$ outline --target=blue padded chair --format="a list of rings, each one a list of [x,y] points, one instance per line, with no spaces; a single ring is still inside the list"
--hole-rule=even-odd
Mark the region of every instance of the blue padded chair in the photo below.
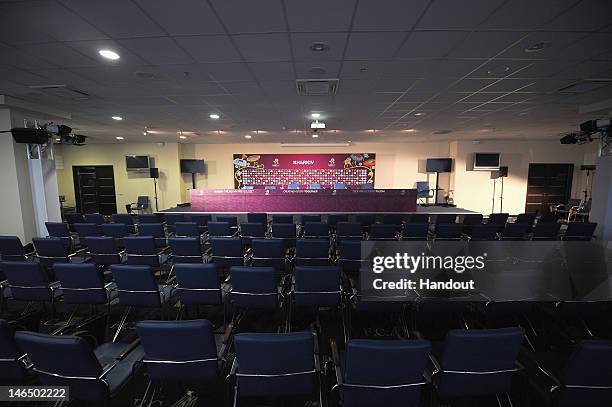
[[[436,225],[435,236],[435,240],[460,240],[462,235],[463,229],[463,225],[459,223],[442,223]]]
[[[424,374],[428,359],[428,353],[430,349],[430,342],[423,340],[378,340],[354,339],[347,342],[346,351],[342,356],[338,351],[334,341],[332,344],[332,352],[335,368],[337,385],[343,407],[359,407],[389,405],[416,407],[420,405],[421,390],[427,383],[424,378]]]
[[[77,336],[56,336],[23,331],[15,333],[15,339],[20,348],[27,352],[28,357],[32,363],[32,369],[39,377],[40,383],[44,386],[66,386],[70,388],[70,398],[83,401],[96,402],[107,402],[114,398],[127,384],[134,374],[136,363],[142,359],[143,355],[142,347],[135,344],[117,343],[104,343],[93,350],[86,340]]]
[[[248,213],[247,216],[247,222],[250,223],[260,223],[267,224],[267,214],[265,213]]]
[[[322,189],[322,185],[319,183],[310,183],[309,185],[309,189]]]
[[[160,268],[165,265],[168,259],[163,250],[159,250],[153,237],[149,236],[138,236],[136,237],[127,237],[123,239],[127,258],[126,264],[131,265],[146,265],[157,268]]]
[[[279,272],[283,272],[286,270],[288,261],[285,247],[282,241],[277,239],[253,239],[251,243],[252,249],[252,254],[251,261],[253,266],[260,267],[272,267]]]
[[[286,248],[293,247],[295,246],[295,241],[297,236],[297,232],[296,225],[292,224],[273,223],[272,227],[271,236],[274,239],[278,239],[282,240]]]
[[[73,243],[73,238],[68,227],[68,224],[61,222],[45,222],[45,224],[49,237],[54,237],[62,239],[69,248],[71,248]]]
[[[176,264],[173,269],[176,276],[176,281],[175,290],[182,304],[189,305],[218,305],[222,304],[223,296],[216,265],[213,262],[208,264]]]
[[[165,221],[168,232],[174,232],[175,230],[175,224],[179,222],[186,222],[186,215],[184,214],[178,213],[180,214],[174,213],[168,213],[164,215],[164,217]]]
[[[300,266],[327,266],[331,265],[330,250],[330,243],[328,239],[301,239],[296,241],[295,265]]]
[[[138,224],[138,236],[149,236],[154,238],[155,244],[157,247],[162,248],[167,246],[167,238],[166,233],[162,224],[158,223],[148,223],[144,224]]]
[[[510,392],[513,373],[518,370],[516,363],[517,356],[523,341],[524,332],[522,328],[514,327],[510,328],[462,330],[449,330],[443,345],[433,347],[432,361],[434,369],[431,373],[431,379],[441,399],[450,399],[460,397],[506,394]]]
[[[298,307],[336,307],[340,305],[341,297],[341,288],[340,269],[336,266],[296,266],[294,272],[294,284],[292,292],[293,303]]]
[[[333,189],[339,189],[337,190],[343,189],[347,189],[347,188],[346,184],[339,182],[338,182],[333,185]]]
[[[141,321],[136,324],[136,329],[145,353],[143,361],[150,381],[157,384],[162,383],[205,383],[209,385],[216,384],[221,380],[221,360],[224,355],[223,335],[214,334],[210,321],[200,319],[199,320],[165,321]],[[167,346],[174,343],[178,346]]]
[[[400,228],[403,223],[403,215],[401,214],[384,214],[382,223],[385,224],[396,225],[399,231]]]
[[[67,213],[69,214],[65,214],[65,218],[66,222],[69,226],[70,231],[73,232],[75,231],[73,227],[74,223],[85,223],[84,217],[83,214],[79,213]]]
[[[56,262],[69,262],[81,253],[77,252],[71,254],[69,249],[61,238],[55,238],[51,237],[49,238],[33,238],[33,243],[37,253],[37,257],[41,265],[50,270]]]
[[[336,223],[336,238],[338,241],[347,240],[363,240],[363,229],[361,223],[355,222],[345,222],[344,221]]]
[[[355,221],[361,224],[362,228],[364,231],[368,231],[371,225],[375,224],[376,222],[376,215],[374,214],[360,214],[355,216]]]
[[[306,225],[304,224],[312,222],[314,223],[318,223],[322,221],[321,219],[321,215],[313,215],[307,214],[309,215],[301,215],[300,218],[300,224],[302,225]]]
[[[473,241],[486,241],[495,240],[498,230],[498,226],[494,224],[490,224],[479,224],[471,225],[471,229],[470,240]]]
[[[347,214],[331,214],[327,216],[327,222],[330,227],[335,228],[338,223],[341,222],[348,222],[349,218]]]
[[[216,221],[214,222],[210,221],[208,224],[208,233],[210,237],[231,237],[235,234],[235,230],[233,230],[228,222],[220,222]]]
[[[27,355],[17,346],[14,337],[14,331],[5,319],[0,319],[0,383],[5,383],[18,384],[25,380],[27,374],[25,360]]]
[[[149,197],[147,196],[138,196],[137,198],[137,202],[135,203],[131,203],[126,205],[126,210],[130,213],[133,211],[138,211],[139,214],[142,214],[147,211],[150,211],[150,204]]]
[[[237,228],[238,224],[238,218],[235,216],[217,216],[216,219],[217,222],[226,222],[229,224],[230,228],[234,229]]]
[[[53,305],[56,299],[61,296],[61,291],[58,282],[51,282],[47,274],[40,263],[34,262],[12,261],[4,261],[0,264],[8,282],[7,287],[10,288],[12,299],[17,301],[36,302],[47,302]]]
[[[592,240],[593,235],[598,224],[594,222],[570,222],[563,236],[563,240],[570,241],[588,241]]]
[[[541,240],[548,241],[557,240],[560,231],[561,223],[555,222],[538,222],[533,230],[532,240]]]
[[[102,232],[100,226],[94,223],[76,223],[73,225],[76,233],[81,240],[87,237],[93,237],[102,236]]]
[[[203,233],[207,231],[208,226],[208,222],[212,221],[212,216],[208,214],[192,214],[191,217],[191,221],[196,223],[200,229],[200,233]]]
[[[200,237],[201,235],[200,229],[196,222],[176,222],[174,226],[175,228],[175,235],[178,237]]]
[[[426,223],[405,223],[402,228],[402,240],[415,241],[423,241],[427,240],[429,231],[429,225]]]
[[[435,225],[444,224],[452,224],[456,222],[457,215],[453,214],[436,214],[435,217]]]
[[[135,225],[134,220],[134,216],[126,213],[127,214],[114,214],[112,215],[112,219],[113,223],[122,224],[126,225],[128,229],[129,233],[133,234],[136,233]]]
[[[216,264],[220,268],[229,268],[233,266],[242,266],[244,263],[244,256],[242,243],[240,237],[214,237],[210,239],[212,254],[212,262]]]
[[[318,375],[318,369],[315,353],[315,339],[313,334],[308,332],[296,332],[275,334],[261,333],[238,333],[234,338],[236,358],[232,372],[236,377],[236,383],[234,397],[260,397],[283,398],[313,394],[317,391]]]
[[[482,224],[483,218],[483,214],[471,213],[470,214],[466,214],[461,217],[461,220],[463,224],[463,232],[468,235],[470,235],[473,226],[476,225]]]
[[[277,186],[273,185],[268,185],[263,188],[266,190],[276,190],[277,188]]]
[[[272,223],[275,224],[291,224],[294,222],[293,219],[293,215],[273,215],[272,218]]]
[[[354,273],[358,272],[362,265],[361,254],[361,241],[357,240],[344,240],[340,241],[338,264],[344,272],[349,273]]]
[[[523,224],[527,224],[528,228],[528,232],[531,232],[533,226],[536,218],[536,213],[522,213],[518,215],[517,216],[515,222],[516,223]]]
[[[138,217],[138,224],[158,223],[162,223],[163,219],[161,215],[157,214],[139,214]]]
[[[22,245],[21,240],[16,236],[0,236],[0,256],[3,261],[24,261],[36,253],[34,251],[30,252],[26,252],[26,248]]]
[[[55,266],[55,272],[60,284],[63,295],[63,301],[67,304],[108,304],[118,295],[114,290],[115,286],[114,282],[105,283],[102,275],[94,263],[57,263]]]
[[[372,183],[363,183],[365,184],[360,184],[359,189],[366,190],[373,190],[374,188],[374,184]]]
[[[318,222],[306,222],[303,228],[303,238],[313,238],[320,239],[322,238],[329,239],[330,231],[328,223]]]
[[[397,240],[397,229],[396,225],[382,224],[374,224],[370,226],[368,238],[370,240]]]
[[[200,239],[196,237],[170,237],[168,240],[173,259],[173,264],[190,263],[203,263],[204,261]]]
[[[106,223],[105,216],[99,213],[91,213],[89,214],[84,214],[84,223],[93,223],[97,225],[102,225],[102,224]]]
[[[429,214],[421,213],[413,213],[408,216],[407,222],[410,223],[429,223]]]
[[[240,233],[243,245],[248,246],[250,245],[252,240],[257,238],[261,239],[266,237],[267,227],[267,223],[253,223],[250,222],[246,223],[242,223],[240,226]]]
[[[287,188],[291,190],[295,190],[300,189],[300,184],[292,183],[290,185],[289,183]]]
[[[229,294],[232,304],[239,309],[246,308],[276,310],[281,303],[281,293],[278,284],[278,273],[273,267],[247,267],[235,266],[230,269],[231,289],[230,287]]]
[[[118,245],[122,246],[123,244],[122,239],[131,235],[130,233],[130,229],[127,225],[119,223],[112,223],[101,225],[103,235],[113,237],[116,241]]]
[[[88,249],[88,252],[93,262],[99,266],[108,266],[114,264],[118,264],[122,263],[124,252],[120,250],[114,238],[112,237],[107,236],[103,237],[89,237],[84,239],[84,242]]]
[[[529,225],[526,223],[520,223],[514,222],[516,223],[507,223],[502,231],[500,235],[500,240],[511,240],[509,241],[523,240],[528,232],[529,230]]]
[[[509,215],[508,213],[493,213],[489,215],[487,223],[494,224],[498,226],[498,232],[501,232],[507,222]]]

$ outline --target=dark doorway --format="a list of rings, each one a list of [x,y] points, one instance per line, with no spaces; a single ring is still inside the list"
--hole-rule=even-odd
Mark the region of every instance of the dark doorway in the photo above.
[[[105,165],[103,166],[72,166],[75,194],[76,210],[81,213],[100,213],[105,215],[109,215],[117,212],[114,179],[113,165]]]
[[[570,199],[573,174],[573,164],[530,164],[529,166],[525,212],[530,212],[542,215],[548,213],[550,205],[565,204]]]

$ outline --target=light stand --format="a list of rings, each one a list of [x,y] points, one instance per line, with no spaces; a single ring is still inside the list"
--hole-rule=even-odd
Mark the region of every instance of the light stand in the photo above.
[[[508,168],[509,167],[505,166],[504,167],[500,167],[499,172],[499,176],[501,179],[500,203],[500,213],[503,213],[503,204],[504,184],[504,178],[508,176]]]
[[[439,172],[436,172],[436,184],[434,194],[434,205],[435,207],[438,203],[438,199],[439,183]]]
[[[495,199],[496,183],[496,179],[497,178],[493,177],[493,186],[492,203],[492,208],[491,213],[495,213],[494,206],[495,208]]]
[[[586,179],[585,190],[583,191],[584,195],[584,203],[588,202],[589,197],[590,193],[591,192],[589,188],[590,186],[590,182],[591,172],[593,172],[597,169],[595,165],[582,165],[580,169],[583,171],[586,171]]]
[[[158,203],[157,186],[157,178],[153,178],[154,182],[154,194],[155,202],[156,212],[160,211],[159,210],[158,207]]]
[[[159,169],[155,167],[151,167],[149,170],[150,176],[150,178],[152,178],[154,182],[154,195],[156,212],[159,211],[158,206],[157,184],[157,178],[159,178]]]
[[[196,173],[191,172],[193,173],[191,173],[192,179],[192,189],[196,189]]]

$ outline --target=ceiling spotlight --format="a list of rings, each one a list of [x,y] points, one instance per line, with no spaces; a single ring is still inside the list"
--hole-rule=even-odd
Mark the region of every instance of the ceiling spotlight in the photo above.
[[[111,118],[114,120],[118,121],[122,121],[124,119],[120,116],[112,116]]]
[[[220,118],[219,114],[212,113],[214,114],[210,114],[209,116],[211,119],[215,119],[215,120]]]
[[[246,139],[251,139],[252,137],[252,136],[248,134],[244,136]]]
[[[426,114],[423,112],[419,112],[415,113],[415,116],[423,116]]]
[[[118,140],[122,140],[125,138],[121,136],[117,136],[116,139]]]
[[[315,42],[310,45],[310,50],[314,52],[324,52],[328,50],[329,49],[328,45],[322,42]]]
[[[520,112],[519,115],[522,116],[528,115],[528,112],[524,111],[522,112]]]
[[[144,136],[147,136],[148,135],[148,131],[146,130],[144,130],[143,133]]]
[[[317,138],[320,136],[318,134],[314,133],[312,134],[312,138]]]
[[[550,42],[542,41],[544,42],[541,42],[535,43],[525,48],[524,51],[527,53],[533,53],[538,52],[542,50],[550,45]]]
[[[412,128],[408,128],[410,129],[405,129],[401,131],[404,132],[409,133],[416,132],[416,129]]]
[[[101,56],[107,59],[112,60],[116,60],[120,59],[120,58],[119,54],[114,51],[107,49],[102,49],[98,51]]]
[[[320,118],[321,114],[320,116],[320,113],[312,113],[311,116],[314,119],[316,119]]]

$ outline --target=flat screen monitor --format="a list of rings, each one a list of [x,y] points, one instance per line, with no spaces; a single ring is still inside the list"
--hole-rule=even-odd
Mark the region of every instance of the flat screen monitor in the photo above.
[[[500,166],[500,153],[474,153],[474,164],[473,169],[477,171],[479,170],[484,171],[490,171],[499,170]]]
[[[181,173],[204,173],[205,171],[204,160],[192,159],[180,159],[180,165]]]
[[[452,158],[430,158],[432,159],[427,159],[426,164],[426,172],[432,173],[434,172],[438,173],[442,173],[451,172],[452,166]]]
[[[150,165],[150,157],[147,155],[126,155],[126,167],[127,171],[149,171]]]

